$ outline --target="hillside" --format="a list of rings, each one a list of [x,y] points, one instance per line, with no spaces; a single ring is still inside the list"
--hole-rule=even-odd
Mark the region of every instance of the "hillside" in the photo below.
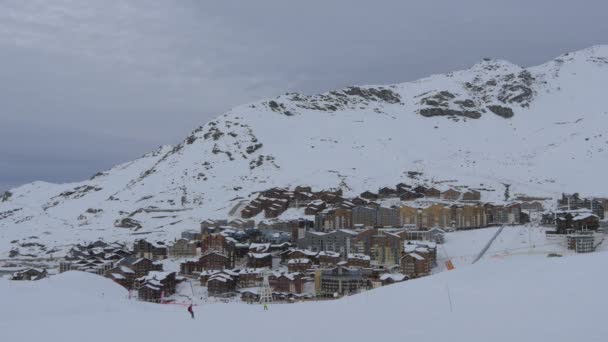
[[[511,184],[511,193],[553,197],[563,192],[579,192],[592,196],[605,195],[597,185],[608,163],[608,107],[605,101],[605,90],[608,83],[608,46],[597,46],[564,55],[539,66],[523,68],[502,60],[485,60],[466,70],[430,77],[413,82],[383,86],[357,86],[315,95],[289,94],[237,107],[198,128],[179,145],[162,147],[135,160],[97,174],[89,180],[68,184],[31,183],[9,191],[0,197],[0,255],[5,257],[11,249],[18,247],[21,256],[57,255],[65,244],[102,237],[111,240],[129,241],[143,235],[171,239],[184,229],[196,228],[202,219],[226,217],[233,207],[256,192],[275,186],[309,185],[316,189],[341,188],[349,196],[395,183],[459,185],[482,190],[482,200],[502,199],[505,184]]]
[[[196,319],[191,321],[185,307],[144,303],[129,301],[124,290],[109,280],[86,273],[70,272],[36,282],[11,282],[0,278],[0,329],[9,341],[57,340],[80,341],[85,335],[88,342],[105,341],[109,338],[134,339],[149,341],[186,340],[200,338],[203,330],[206,339],[214,341],[259,340],[261,335],[265,341],[324,341],[335,340],[366,341],[381,339],[394,340],[438,341],[446,340],[463,341],[571,341],[584,336],[587,341],[603,341],[608,334],[604,319],[605,306],[599,299],[608,284],[606,272],[597,272],[608,262],[608,254],[603,252],[562,258],[537,258],[519,257],[498,261],[485,261],[472,266],[394,285],[333,301],[270,305],[270,311],[264,311],[260,305],[236,304],[212,304],[195,307]],[[451,311],[447,289],[453,305]],[[234,329],[234,322],[238,322],[239,329]],[[101,324],[111,329],[99,329]]]

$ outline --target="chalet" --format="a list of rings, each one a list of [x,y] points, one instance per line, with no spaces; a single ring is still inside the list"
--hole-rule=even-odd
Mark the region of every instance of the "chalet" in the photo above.
[[[256,216],[264,210],[260,207],[262,206],[257,206],[253,205],[250,203],[241,210],[241,217],[244,219],[248,219],[252,218]]]
[[[202,221],[200,225],[201,228],[218,228],[216,227],[227,225],[228,221],[225,219],[207,219],[203,221]]]
[[[238,271],[238,278],[237,287],[242,288],[261,286],[263,279],[263,273],[265,269],[244,268]]]
[[[356,197],[350,201],[355,205],[353,206],[364,206],[368,204],[369,202],[369,201],[361,197]]]
[[[315,215],[321,211],[327,208],[327,203],[321,200],[315,200],[308,204],[308,205],[305,210],[305,215]]]
[[[336,205],[337,208],[346,209],[351,209],[356,206],[355,205],[355,204],[350,201],[346,200],[344,200]]]
[[[395,197],[397,196],[397,190],[393,188],[388,187],[384,187],[380,189],[379,188],[378,194],[380,198]]]
[[[313,200],[313,194],[309,192],[297,192],[297,191],[293,193],[293,200],[290,201],[289,206],[289,207],[293,207],[298,208],[303,205],[307,205],[309,203]]]
[[[425,197],[434,198],[439,198],[441,194],[441,193],[438,189],[431,187],[432,188],[428,188],[424,193]]]
[[[292,274],[291,270],[290,273],[283,273],[275,272],[269,276],[269,283],[274,292],[302,294],[303,290],[303,282],[302,275],[296,272]]]
[[[299,193],[312,193],[312,188],[309,186],[296,186],[294,190],[294,192]]]
[[[201,264],[200,264],[199,260],[195,260],[197,261],[188,261],[180,263],[180,275],[192,275],[197,272],[201,272],[202,270]]]
[[[234,264],[232,260],[226,255],[222,253],[213,251],[206,253],[200,257],[199,262],[201,270],[221,270],[233,268]]]
[[[128,289],[133,289],[135,280],[137,277],[135,271],[129,267],[124,265],[120,265],[107,271],[105,275],[108,278],[113,280],[120,285]],[[140,275],[144,276],[145,274]]]
[[[572,231],[596,231],[599,227],[599,217],[591,212],[580,212],[572,213],[568,212],[568,213],[558,216],[556,220],[557,233],[562,234]]]
[[[17,272],[13,273],[11,280],[16,280],[20,281],[23,280],[30,281],[34,281],[42,279],[47,277],[48,275],[46,269],[29,268],[29,269],[22,270]]]
[[[343,190],[339,189],[334,191],[328,190],[321,191],[317,193],[317,198],[322,200],[329,204],[336,204],[341,202],[344,200],[342,196],[342,191]]]
[[[134,241],[134,255],[141,258],[147,258],[152,260],[156,260],[163,259],[167,258],[168,252],[167,247],[164,242],[149,242],[143,239]]]
[[[416,278],[428,275],[430,274],[431,266],[430,262],[420,255],[416,253],[406,253],[401,259],[401,267],[402,273],[406,275],[410,278]]]
[[[311,268],[313,264],[311,260],[307,258],[301,258],[297,259],[290,259],[287,263],[288,271],[291,272],[299,272],[304,273],[309,269]]]
[[[370,256],[362,254],[354,253],[348,253],[347,258],[348,266],[352,268],[369,268],[371,260]]]
[[[226,256],[230,259],[230,263],[233,264],[235,261],[236,256],[235,247],[235,241],[231,238],[227,237],[222,234],[213,234],[203,237],[201,244],[201,253],[206,254],[212,252],[216,252],[222,254]]]
[[[407,275],[399,273],[384,273],[378,278],[381,282],[382,286],[385,286],[400,282],[402,282],[408,280],[409,278]]]
[[[248,253],[247,256],[247,267],[254,268],[272,268],[272,255],[269,253]]]
[[[136,279],[135,285],[138,290],[138,299],[140,300],[154,302],[162,302],[164,297],[169,296],[175,293],[178,280],[176,276],[175,272],[163,272],[153,271],[146,276]]]
[[[305,258],[311,260],[316,258],[318,254],[318,252],[314,252],[310,250],[300,249],[290,249],[280,254],[281,260],[282,263],[286,263],[290,260],[295,259],[301,259]]]
[[[276,199],[266,208],[264,210],[265,218],[276,218],[286,210],[287,210],[288,206],[289,203],[287,199]]]
[[[401,192],[399,196],[402,201],[409,201],[414,200],[418,198],[420,198],[424,196],[424,194],[418,193],[411,191],[407,190],[405,190]]]
[[[220,270],[206,270],[201,272],[199,276],[199,279],[201,286],[207,286],[207,282],[211,277],[219,274],[223,274],[229,276],[235,280],[236,281],[238,281],[239,276],[239,272],[232,270],[225,269],[225,270],[218,271]]]
[[[253,220],[239,219],[235,219],[228,222],[228,226],[230,226],[237,229],[245,229],[254,228],[255,226],[255,221]]]
[[[337,265],[337,264],[340,260],[340,254],[336,252],[327,251],[323,251],[318,253],[317,257],[318,263],[321,267],[333,267]]]
[[[196,256],[197,252],[197,242],[195,241],[184,239],[183,238],[177,240],[171,245],[168,246],[168,252],[171,256],[178,257],[189,257]]]
[[[162,271],[163,269],[162,263],[153,261],[146,258],[129,257],[123,259],[118,262],[118,266],[124,266],[134,271],[135,273],[135,278],[139,278],[144,276],[153,271]]]
[[[462,196],[462,200],[465,201],[478,201],[481,199],[481,195],[479,191],[474,190],[470,190],[468,191],[463,193]]]
[[[224,273],[219,273],[210,277],[207,283],[208,292],[209,296],[222,297],[228,297],[234,295],[236,291],[236,280],[231,276]]]
[[[340,266],[331,269],[318,271],[317,276],[318,278],[319,288],[316,295],[327,297],[333,297],[337,295],[346,295],[356,293],[363,289],[366,289],[368,286],[367,282],[364,280],[362,270]]]
[[[104,275],[106,271],[113,267],[113,262],[108,260],[104,260],[100,258],[94,257],[88,257],[70,261],[60,262],[60,273],[68,271],[81,271],[100,275]]]
[[[402,182],[396,185],[396,189],[399,195],[405,191],[409,191],[412,187],[409,185]]]
[[[379,195],[369,191],[366,191],[362,193],[361,192],[360,197],[364,199],[373,201],[378,199]]]
[[[460,199],[461,194],[462,193],[452,188],[449,189],[441,193],[441,199],[443,199],[449,201],[456,201]]]
[[[415,193],[423,195],[426,193],[427,189],[425,186],[419,185],[420,186],[416,186],[413,190]]]
[[[436,266],[437,254],[437,247],[436,243],[429,241],[404,241],[403,246],[403,254],[415,253],[425,258],[431,267]]]

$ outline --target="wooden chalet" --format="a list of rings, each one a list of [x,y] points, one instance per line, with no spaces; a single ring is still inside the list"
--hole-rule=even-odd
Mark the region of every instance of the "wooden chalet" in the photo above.
[[[219,273],[210,277],[207,282],[208,296],[225,297],[233,296],[236,292],[236,285],[237,283],[235,278],[227,274],[223,273]]]
[[[42,279],[47,277],[48,275],[46,269],[33,268],[30,268],[16,272],[12,274],[11,280],[15,280],[19,281],[23,280],[28,281],[34,281]]]
[[[272,255],[269,253],[251,253],[251,252],[247,254],[247,267],[254,268],[272,268]]]
[[[364,191],[366,192],[361,193],[359,197],[360,197],[364,199],[374,201],[378,199],[379,198],[378,194],[368,191]]]
[[[402,256],[400,262],[402,273],[411,278],[416,278],[429,275],[430,274],[431,266],[430,261],[425,258],[419,254],[414,252],[415,253],[407,253]]]
[[[310,259],[306,258],[299,258],[297,259],[290,259],[287,263],[288,271],[291,272],[299,272],[304,273],[308,270],[312,268],[313,264],[313,263]]]
[[[432,188],[428,188],[424,193],[425,198],[426,197],[433,198],[439,198],[441,194],[440,190],[437,189],[433,187],[430,187]]]
[[[479,201],[481,198],[481,193],[478,191],[474,190],[470,190],[465,192],[462,194],[462,200],[465,201]]]
[[[441,192],[441,199],[443,199],[449,201],[455,201],[459,200],[462,193],[452,188],[449,189],[443,192]]]
[[[225,254],[216,251],[212,251],[205,254],[199,258],[200,270],[219,270],[230,269],[234,267],[233,261]]]

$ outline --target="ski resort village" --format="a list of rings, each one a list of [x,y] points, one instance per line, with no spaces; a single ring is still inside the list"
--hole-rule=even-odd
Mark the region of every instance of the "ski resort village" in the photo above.
[[[608,189],[604,181],[608,163],[608,46],[600,45],[562,55],[540,65],[525,68],[503,60],[486,58],[469,68],[399,84],[352,86],[314,95],[288,93],[238,106],[208,121],[172,145],[164,145],[140,157],[99,172],[84,180],[69,183],[31,182],[0,192],[0,341],[218,341],[362,342],[379,341],[607,342]]]
[[[479,190],[400,184],[393,187],[384,187],[374,192],[366,191],[354,198],[345,198],[341,191],[314,191],[310,186],[299,186],[293,189],[275,188],[260,192],[251,201],[239,203],[234,209],[238,218],[208,219],[172,240],[137,239],[131,244],[104,240],[88,241],[67,247],[64,257],[23,258],[18,246],[0,269],[11,280],[39,280],[55,274],[70,271],[87,272],[108,278],[128,290],[130,299],[165,304],[202,304],[211,302],[282,303],[335,299],[465,266],[486,258],[503,258],[515,255],[554,257],[578,253],[589,253],[604,249],[604,230],[608,231],[608,222],[604,220],[608,207],[608,198],[584,198],[577,194],[564,194],[557,200],[522,196],[511,199],[506,185],[503,202],[483,202]],[[18,245],[25,248],[37,242],[29,242]]]

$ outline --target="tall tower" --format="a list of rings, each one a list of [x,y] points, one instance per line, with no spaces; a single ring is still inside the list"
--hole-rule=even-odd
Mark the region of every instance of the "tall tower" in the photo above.
[[[272,296],[272,290],[269,284],[269,277],[270,271],[264,271],[263,276],[263,283],[261,289],[260,287],[259,296],[260,304],[266,304],[271,303],[273,299]]]

